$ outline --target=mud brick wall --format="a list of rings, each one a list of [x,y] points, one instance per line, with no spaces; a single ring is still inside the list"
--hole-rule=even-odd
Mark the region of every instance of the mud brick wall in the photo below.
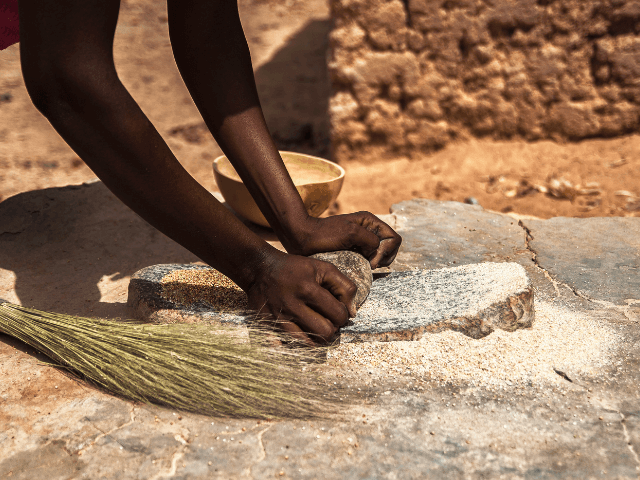
[[[386,153],[432,151],[457,138],[479,137],[570,140],[624,135],[638,130],[640,111],[640,0],[330,0],[335,25],[330,35],[329,69],[333,90],[329,107],[334,158],[338,160],[356,157],[363,151]]]

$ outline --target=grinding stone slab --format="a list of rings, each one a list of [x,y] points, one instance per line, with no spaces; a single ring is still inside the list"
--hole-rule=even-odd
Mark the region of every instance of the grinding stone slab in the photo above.
[[[374,280],[367,300],[349,324],[341,329],[340,343],[375,341],[417,340],[426,332],[437,332],[449,329],[459,331],[473,338],[482,338],[497,328],[508,331],[530,327],[534,319],[534,297],[532,285],[523,267],[515,263],[482,263],[442,269],[393,272]],[[218,312],[206,301],[182,306],[162,296],[162,278],[175,270],[211,269],[207,266],[176,264],[150,266],[135,273],[131,278],[128,302],[140,319],[157,323],[196,322],[236,324],[240,326],[246,323],[248,316],[241,312]]]
[[[341,343],[370,341],[417,340],[426,332],[437,332],[448,329],[459,331],[473,338],[482,338],[498,328],[509,331],[531,327],[534,317],[533,288],[524,268],[517,263],[481,263],[449,268],[395,272],[374,281],[367,301],[360,309],[352,324],[341,329]]]

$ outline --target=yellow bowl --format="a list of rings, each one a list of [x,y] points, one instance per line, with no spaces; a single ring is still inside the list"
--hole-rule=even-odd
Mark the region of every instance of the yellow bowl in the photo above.
[[[312,156],[298,153],[281,151],[280,153],[286,167],[300,195],[309,214],[314,217],[319,217],[336,199],[342,187],[345,172],[343,168],[333,162]],[[225,200],[233,210],[245,218],[262,226],[269,227],[268,223],[232,165],[224,155],[214,160],[213,165],[214,177],[221,193]]]

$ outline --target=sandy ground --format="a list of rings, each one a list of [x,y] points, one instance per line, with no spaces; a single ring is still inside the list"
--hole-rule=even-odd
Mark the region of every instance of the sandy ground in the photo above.
[[[471,197],[488,209],[543,217],[562,216],[640,216],[640,135],[614,139],[595,139],[573,144],[559,144],[548,141],[539,142],[478,140],[453,144],[438,152],[413,158],[362,158],[344,165],[347,171],[343,190],[331,213],[367,210],[380,214],[387,213],[391,204],[415,197],[462,201]],[[311,153],[326,157],[330,155],[326,109],[330,91],[326,67],[327,36],[331,27],[328,8],[324,0],[275,2],[264,0],[240,0],[242,18],[251,51],[262,103],[271,130],[280,148]],[[204,125],[181,79],[173,60],[167,30],[167,20],[164,3],[147,0],[123,1],[115,45],[116,66],[124,83],[163,136],[186,169],[211,191],[217,191],[210,164],[221,152]],[[24,191],[77,183],[93,178],[94,174],[65,143],[31,104],[20,74],[19,49],[17,45],[0,52],[0,200]]]

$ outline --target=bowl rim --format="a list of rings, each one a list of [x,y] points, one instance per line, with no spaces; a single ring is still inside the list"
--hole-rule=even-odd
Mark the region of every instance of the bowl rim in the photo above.
[[[306,157],[310,159],[317,160],[327,163],[339,170],[340,175],[330,180],[324,181],[308,182],[296,185],[296,187],[300,186],[309,185],[329,183],[340,180],[340,179],[344,178],[346,172],[344,168],[338,164],[329,160],[319,157],[307,154],[296,152],[279,150],[279,154],[293,154],[293,155]],[[214,172],[231,181],[245,185],[243,181],[232,178],[226,175],[218,169],[218,165],[223,159],[227,159],[226,155],[223,154],[213,160],[213,168]]]

